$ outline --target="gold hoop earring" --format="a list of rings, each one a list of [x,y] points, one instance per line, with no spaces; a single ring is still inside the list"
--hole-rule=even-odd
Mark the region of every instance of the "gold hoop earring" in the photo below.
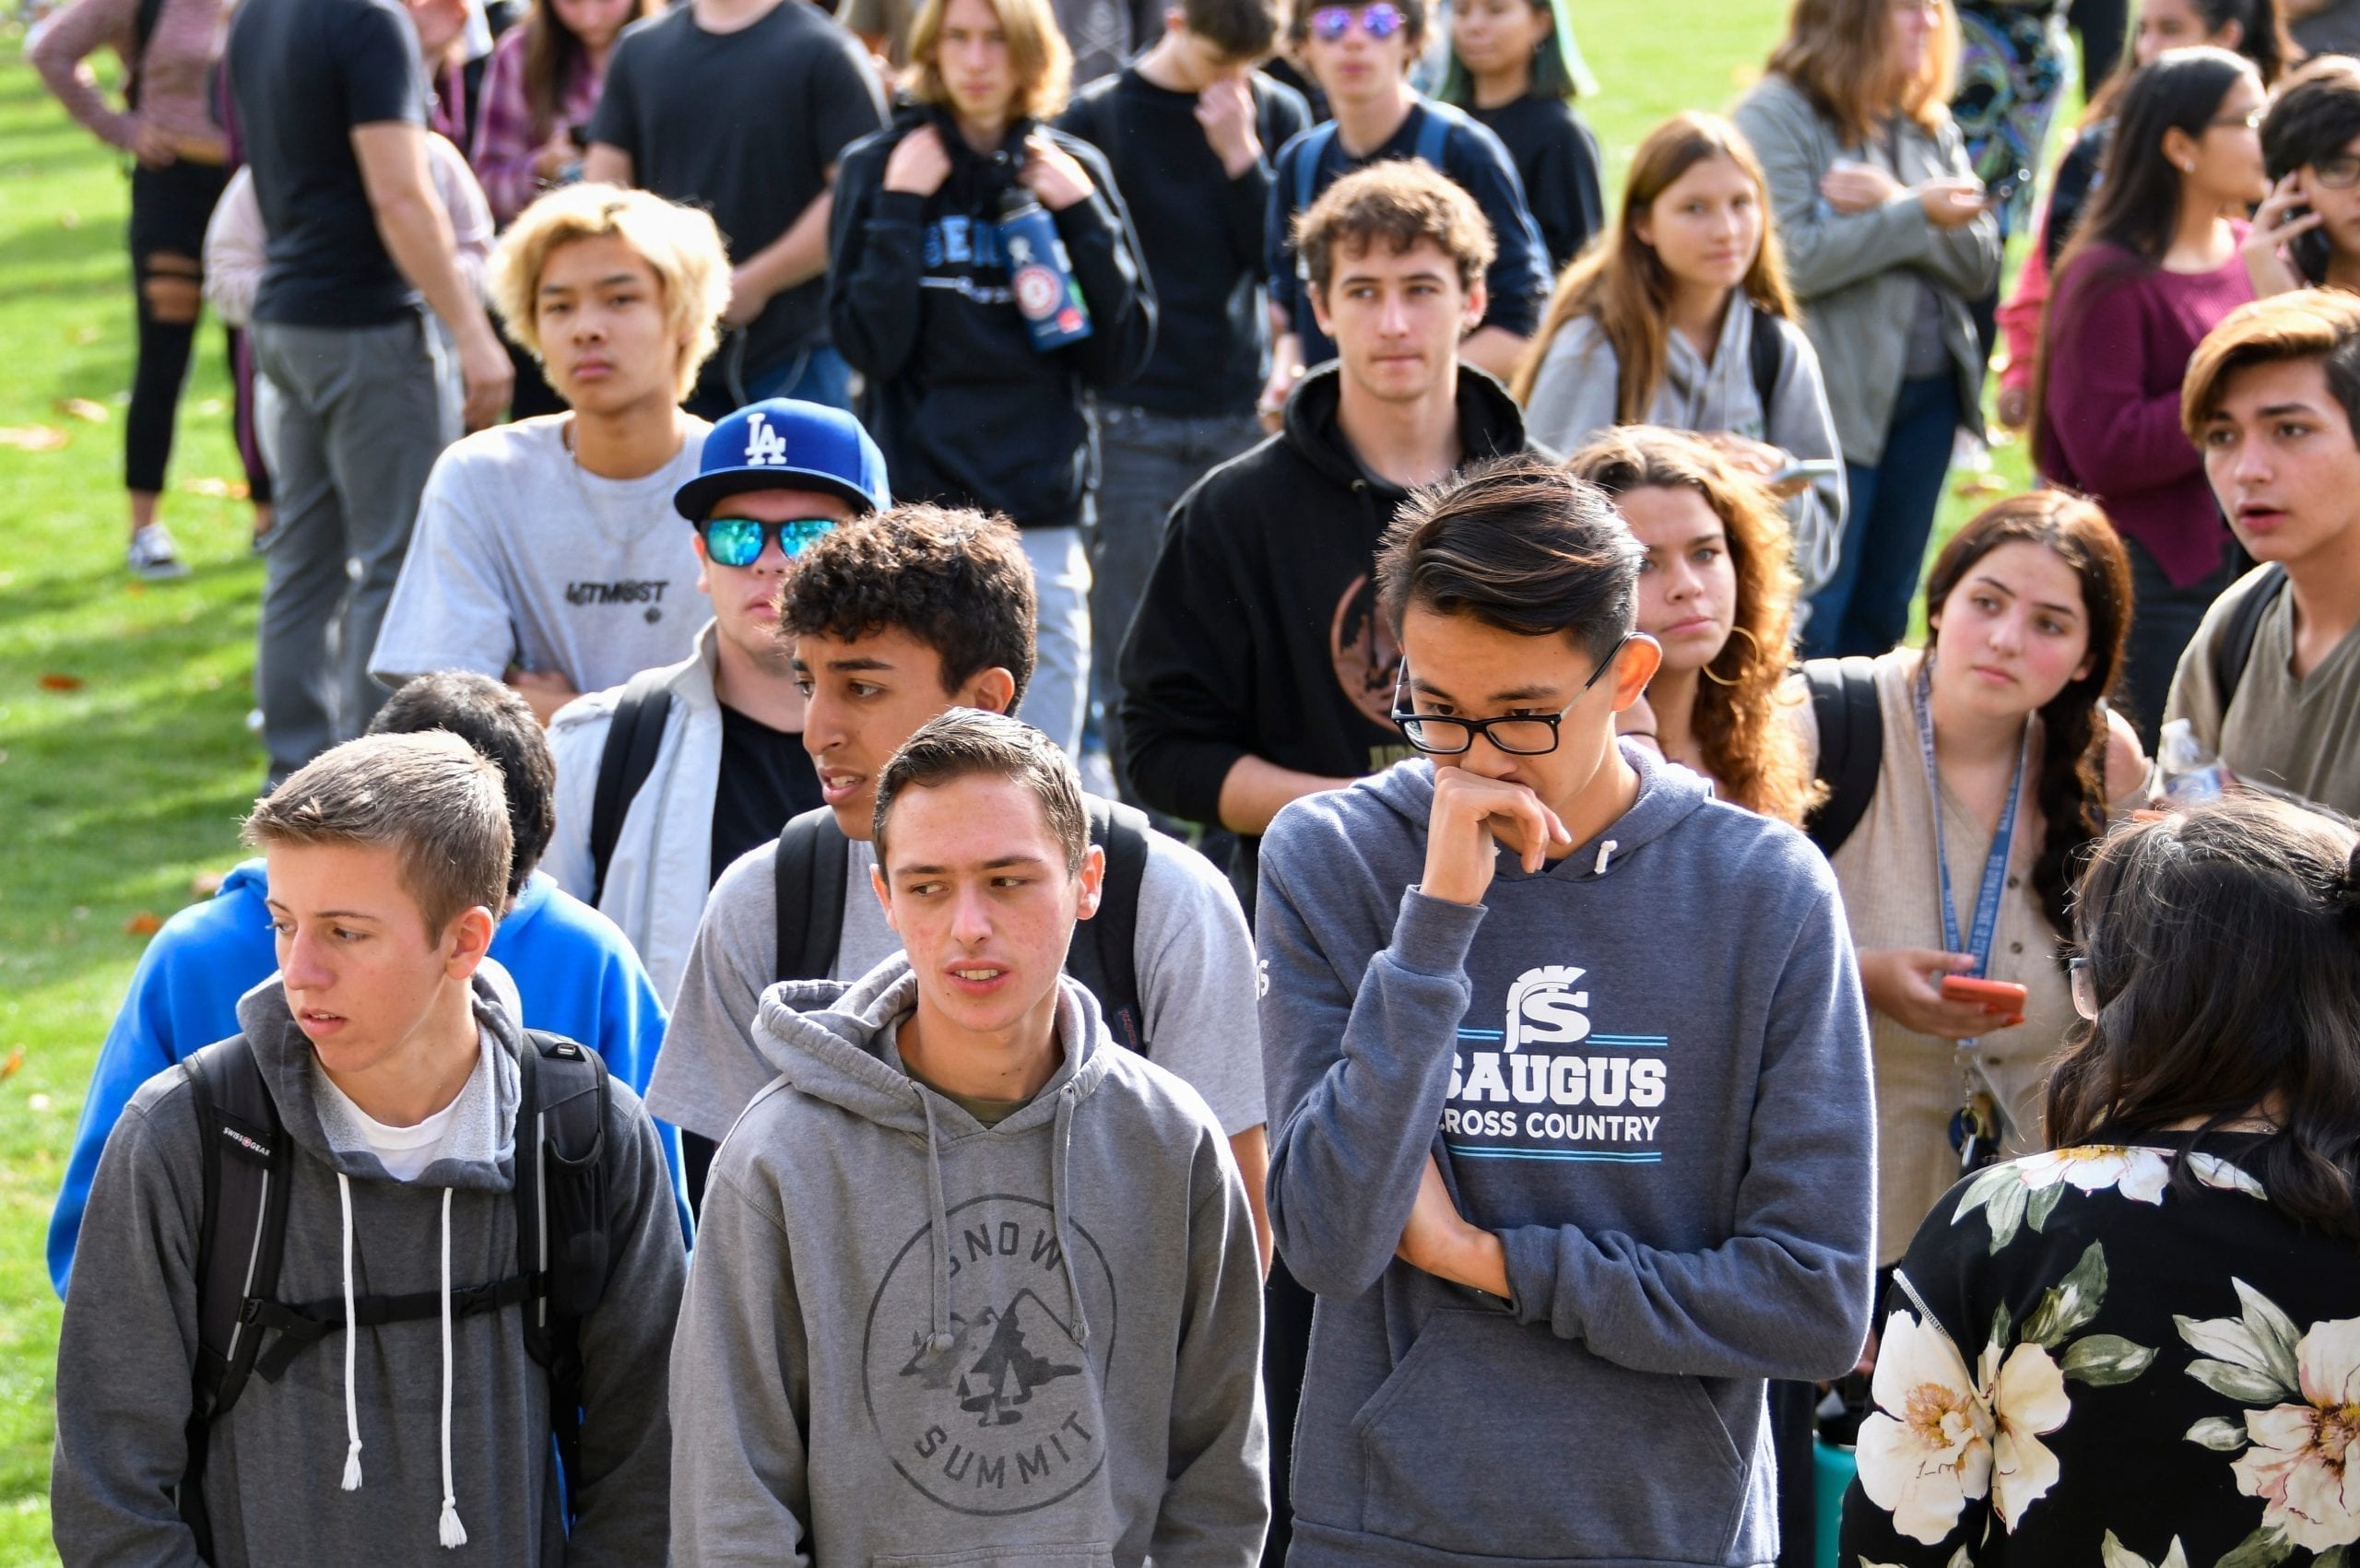
[[[1749,647],[1749,654],[1744,663],[1748,665],[1758,661],[1761,655],[1760,641],[1747,627],[1733,624],[1730,629],[1731,634],[1744,636]],[[1713,683],[1728,689],[1740,684],[1740,679],[1722,678],[1716,674],[1709,664],[1700,667],[1699,673]]]

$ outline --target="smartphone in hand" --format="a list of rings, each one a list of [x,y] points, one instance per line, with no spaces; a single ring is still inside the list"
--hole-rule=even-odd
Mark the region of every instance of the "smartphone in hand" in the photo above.
[[[2020,984],[1948,973],[1942,977],[1940,988],[1943,1000],[1976,1004],[2005,1015],[2005,1023],[2000,1027],[2012,1027],[2024,1021],[2024,1008],[2028,998],[2028,988]]]

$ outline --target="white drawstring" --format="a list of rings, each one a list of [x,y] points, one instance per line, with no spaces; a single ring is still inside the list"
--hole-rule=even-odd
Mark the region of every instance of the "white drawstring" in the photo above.
[[[444,1188],[441,1227],[442,1311],[441,1315],[442,1356],[441,1458],[443,1498],[439,1524],[440,1545],[448,1550],[466,1545],[467,1536],[456,1512],[451,1454],[451,1419],[453,1379],[453,1364],[450,1254],[450,1221],[452,1189]]]
[[[360,1456],[363,1445],[358,1429],[355,1375],[357,1332],[353,1260],[353,1230],[350,1190],[348,1177],[340,1170],[337,1173],[342,1217],[342,1277],[346,1323],[345,1353],[345,1410],[347,1419],[348,1447],[341,1484],[343,1491],[359,1491],[363,1483]]]
[[[1600,844],[1595,862],[1593,876],[1602,876],[1607,872],[1610,858],[1619,846],[1618,841],[1608,839]]]

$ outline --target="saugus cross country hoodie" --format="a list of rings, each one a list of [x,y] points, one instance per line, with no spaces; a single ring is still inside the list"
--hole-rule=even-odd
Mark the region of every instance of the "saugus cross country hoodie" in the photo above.
[[[1112,1043],[1090,992],[1063,980],[1056,1023],[1066,1059],[1035,1099],[991,1128],[906,1074],[895,1043],[918,984],[899,954],[859,982],[780,982],[764,994],[755,1032],[785,1072],[748,1107],[714,1158],[672,1363],[676,1425],[672,1559],[674,1564],[978,1564],[1246,1568],[1257,1560],[1268,1515],[1267,1444],[1259,1387],[1261,1279],[1247,1197],[1218,1121],[1181,1079]]]
[[[570,1538],[561,1520],[546,1372],[527,1352],[516,1306],[452,1319],[447,1350],[435,1317],[362,1327],[348,1363],[341,1327],[298,1354],[277,1382],[255,1374],[231,1409],[211,1426],[204,1486],[219,1567],[365,1562],[374,1565],[643,1565],[663,1560],[669,1442],[662,1357],[672,1330],[685,1267],[670,1184],[653,1124],[628,1085],[610,1078],[605,1138],[616,1248],[603,1301],[583,1321],[583,1471],[570,1479],[581,1511]],[[183,1070],[176,1065],[152,1078],[133,1099],[105,1146],[84,1222],[60,1347],[53,1502],[54,1540],[65,1563],[195,1565],[200,1560],[172,1497],[184,1470],[196,1333],[202,1128]],[[433,1161],[412,1182],[395,1182],[346,1127],[276,979],[246,994],[237,1014],[287,1130],[287,1226],[277,1299],[294,1303],[444,1291],[502,1281],[517,1272],[515,1169],[521,1034],[480,970],[474,1002],[485,1048]],[[464,1526],[465,1546],[442,1548],[437,1527],[446,1494]],[[358,1487],[342,1489],[353,1437],[360,1439]]]
[[[1292,1564],[1770,1564],[1778,1551],[1764,1379],[1834,1377],[1853,1366],[1869,1323],[1874,1166],[1865,1014],[1833,875],[1800,833],[1712,798],[1698,775],[1624,748],[1642,782],[1635,805],[1597,839],[1532,877],[1506,854],[1481,908],[1420,894],[1434,770],[1422,760],[1284,808],[1263,843],[1259,945],[1268,975],[1262,1017],[1272,1124],[1269,1211],[1287,1267],[1318,1297],[1294,1453]],[[1466,1219],[1504,1239],[1509,1300],[1450,1284],[1394,1257],[1430,1151]]]

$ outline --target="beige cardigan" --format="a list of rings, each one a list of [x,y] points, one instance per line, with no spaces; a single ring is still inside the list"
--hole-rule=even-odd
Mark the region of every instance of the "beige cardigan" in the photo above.
[[[1962,1104],[1966,1069],[1978,1068],[1988,1078],[2010,1123],[2002,1152],[2009,1158],[2045,1149],[2041,1114],[2049,1063],[2075,1020],[2066,973],[2056,957],[2059,940],[2031,883],[2045,821],[2029,790],[2024,799],[1988,965],[1988,977],[2025,984],[2029,993],[2022,1026],[1992,1032],[1965,1052],[1941,1037],[1911,1032],[1880,1010],[1870,1012],[1877,1118],[1879,1263],[1888,1265],[1901,1257],[1922,1220],[1961,1173],[1948,1138],[1949,1121]],[[1876,661],[1884,744],[1879,786],[1865,816],[1832,859],[1856,949],[1943,948],[1932,818],[1910,691],[1923,654],[1903,647]],[[1942,824],[1959,929],[1968,930],[1992,831],[1971,818],[1945,788]],[[2027,777],[2037,775],[2041,737],[2036,730]]]

